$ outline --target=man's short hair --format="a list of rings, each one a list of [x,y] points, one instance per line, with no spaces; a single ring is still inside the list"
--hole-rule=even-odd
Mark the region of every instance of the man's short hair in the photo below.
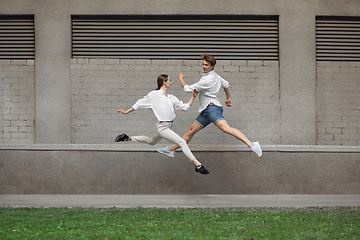
[[[216,59],[211,55],[207,54],[203,54],[202,56],[201,54],[202,59],[206,61],[211,63],[211,66],[215,66],[216,62]]]

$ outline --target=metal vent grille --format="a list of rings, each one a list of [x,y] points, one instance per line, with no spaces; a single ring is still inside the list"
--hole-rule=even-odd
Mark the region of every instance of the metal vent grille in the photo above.
[[[322,17],[318,16],[316,19],[316,56],[318,61],[360,61],[360,18],[346,17]]]
[[[261,17],[251,16],[228,16],[216,15],[196,16],[192,15],[140,16],[72,16],[72,58],[127,58],[160,59],[198,59],[199,55],[206,53],[216,55],[217,59],[234,59],[247,60],[251,59],[258,60],[262,59],[273,60],[278,60],[278,16]]]
[[[0,59],[34,59],[35,50],[34,33],[34,16],[6,16],[0,15]]]

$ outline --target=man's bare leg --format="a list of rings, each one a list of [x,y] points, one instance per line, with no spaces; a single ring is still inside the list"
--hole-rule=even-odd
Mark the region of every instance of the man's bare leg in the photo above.
[[[241,131],[235,128],[229,126],[226,120],[221,120],[216,123],[216,126],[225,133],[229,134],[233,136],[239,140],[243,142],[250,148],[253,144]]]
[[[197,132],[201,130],[202,128],[203,127],[196,122],[193,122],[193,123],[187,131],[182,137],[188,144],[192,138],[195,134]],[[181,147],[176,144],[173,144],[169,149],[170,151],[174,151],[179,148]]]
[[[260,146],[259,142],[252,142],[239,130],[235,128],[229,126],[226,120],[221,120],[216,123],[216,126],[220,129],[225,133],[229,134],[233,136],[239,140],[245,143],[250,149],[252,151],[258,155],[258,157],[261,157],[262,155],[262,150]]]
[[[258,142],[252,142],[239,130],[235,128],[229,126],[226,120],[221,120],[216,123],[217,127],[225,133],[229,134],[233,136],[237,139],[245,143],[250,149],[250,150],[254,152],[260,157],[262,156],[262,151],[260,146]],[[197,132],[203,128],[197,123],[195,121],[182,138],[188,143],[189,143],[192,138],[195,134]],[[165,149],[158,149],[159,152],[165,154],[169,156],[174,157],[174,151],[180,147],[176,144],[172,145],[174,146],[163,148]]]

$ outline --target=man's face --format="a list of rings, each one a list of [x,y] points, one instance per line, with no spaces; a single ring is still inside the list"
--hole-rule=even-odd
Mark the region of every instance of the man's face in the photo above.
[[[203,72],[206,73],[207,73],[213,70],[214,68],[215,67],[211,65],[211,63],[205,60],[203,60],[203,66],[202,64],[203,68]]]

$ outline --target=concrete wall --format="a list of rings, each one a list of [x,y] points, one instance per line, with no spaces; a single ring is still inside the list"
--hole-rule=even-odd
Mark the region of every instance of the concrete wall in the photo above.
[[[285,147],[276,147],[259,158],[253,153],[248,151],[228,151],[224,152],[194,151],[195,156],[200,159],[210,172],[209,176],[195,173],[193,164],[180,152],[175,158],[170,158],[164,155],[160,155],[155,151],[148,151],[144,159],[144,153],[138,151],[133,147],[134,151],[109,151],[78,149],[74,152],[62,146],[50,151],[25,149],[9,150],[0,150],[0,194],[360,194],[360,176],[359,172],[360,156],[359,151],[344,153],[310,149],[310,152],[298,152]]]

